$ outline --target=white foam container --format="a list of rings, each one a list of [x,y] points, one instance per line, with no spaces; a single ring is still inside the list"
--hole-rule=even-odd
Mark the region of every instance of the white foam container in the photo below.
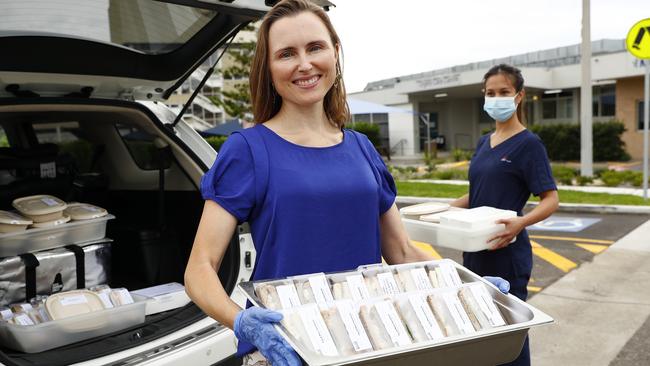
[[[402,219],[405,228],[411,240],[420,241],[443,247],[454,249],[467,252],[474,252],[489,249],[493,245],[487,242],[492,237],[505,229],[505,224],[496,224],[491,226],[475,229],[465,229],[445,226],[441,224],[425,222],[420,220]]]
[[[122,330],[135,325],[143,323],[145,319],[146,298],[135,295],[135,302],[130,304],[58,320],[51,321],[29,326],[22,326],[0,321],[0,344],[11,349],[27,353],[35,353],[44,351]]]
[[[144,297],[147,299],[146,310],[146,315],[154,314],[179,308],[185,306],[192,301],[186,293],[184,286],[178,283],[168,283],[166,284],[160,285],[133,291],[130,294]]]
[[[0,233],[6,233],[10,232],[23,231],[27,229],[27,226],[33,224],[33,221],[16,213],[8,211],[4,211],[0,210]]]
[[[0,234],[0,257],[4,257],[15,256],[23,253],[32,252],[55,248],[66,245],[82,243],[101,239],[105,237],[106,227],[107,221],[116,217],[110,214],[99,218],[87,220],[69,222],[58,226],[41,228],[34,228],[23,231]]]
[[[494,226],[497,220],[514,218],[518,215],[515,211],[498,209],[491,207],[484,206],[460,211],[448,212],[440,215],[440,224],[447,227],[451,227],[468,230],[476,230]]]

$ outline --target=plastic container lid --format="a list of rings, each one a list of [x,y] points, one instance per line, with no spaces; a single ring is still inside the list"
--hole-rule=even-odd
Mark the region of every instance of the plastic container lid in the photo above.
[[[109,213],[105,209],[100,207],[85,203],[70,203],[64,211],[64,215],[68,215],[73,220],[85,220],[98,218],[106,215]]]
[[[57,212],[62,211],[67,207],[66,203],[60,199],[56,197],[48,195],[36,195],[16,199],[11,203],[15,208],[23,214],[31,216],[34,215],[45,215]]]
[[[434,202],[426,202],[419,204],[413,205],[401,208],[400,211],[401,215],[416,216],[431,214],[448,210],[450,207],[450,205],[446,203]]]
[[[440,224],[444,226],[450,226],[465,229],[477,229],[496,225],[496,220],[512,218],[518,216],[515,211],[499,209],[485,206],[484,206],[461,211],[449,212],[440,216]]]
[[[465,208],[462,208],[451,206],[448,211],[439,212],[432,214],[424,215],[420,216],[419,220],[427,222],[438,223],[440,222],[440,217],[450,212],[466,210]]]
[[[29,225],[33,223],[33,221],[19,214],[13,212],[0,210],[0,224],[19,225]]]
[[[45,304],[48,313],[52,320],[56,320],[70,317],[104,309],[102,301],[98,294],[88,290],[77,290],[67,292],[54,294],[48,297]]]
[[[64,224],[70,221],[70,216],[64,216],[60,218],[52,221],[34,223],[31,225],[33,228],[37,228],[52,227]]]

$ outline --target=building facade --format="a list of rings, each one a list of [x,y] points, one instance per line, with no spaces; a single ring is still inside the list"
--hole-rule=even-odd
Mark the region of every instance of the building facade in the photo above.
[[[493,127],[494,122],[483,110],[482,78],[489,68],[500,63],[510,64],[520,68],[524,77],[526,93],[525,108],[528,124],[580,123],[580,44],[451,67],[418,74],[401,76],[369,83],[362,92],[351,94],[355,98],[402,109],[406,113],[390,113],[388,120],[388,144],[393,155],[418,156],[426,150],[427,141],[437,141],[439,149],[473,149],[483,130]],[[642,113],[644,64],[626,51],[624,40],[600,40],[592,42],[592,104],[594,122],[616,120],[623,122],[627,128],[623,136],[627,150],[633,159],[640,159],[642,155]]]

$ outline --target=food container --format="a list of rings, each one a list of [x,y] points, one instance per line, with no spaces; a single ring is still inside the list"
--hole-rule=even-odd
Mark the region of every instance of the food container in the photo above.
[[[0,345],[19,351],[29,353],[36,353],[73,343],[119,331],[144,322],[145,316],[146,298],[134,296],[135,302],[127,305],[92,312],[63,319],[49,321],[34,325],[26,326],[17,325],[6,322],[0,322]]]
[[[51,221],[34,223],[30,226],[33,228],[50,228],[64,224],[70,221],[70,216],[65,215],[53,221]]]
[[[435,213],[447,211],[450,207],[450,205],[446,203],[434,202],[427,202],[418,204],[404,207],[400,209],[400,212],[403,217],[417,220],[420,216],[433,214]]]
[[[449,210],[431,214],[419,216],[419,220],[427,222],[438,223],[440,222],[440,217],[450,212],[467,210],[465,208],[461,208],[452,206],[449,209]]]
[[[85,290],[78,290],[61,293],[57,293],[49,296],[45,302],[45,305],[47,312],[52,320],[58,320],[80,315],[104,309],[103,303],[99,295],[93,291]]]
[[[462,282],[470,286],[474,283],[480,283],[484,286],[506,324],[497,327],[442,337],[437,334],[430,335],[431,339],[408,344],[405,340],[397,345],[391,345],[384,349],[376,350],[381,347],[374,347],[375,350],[348,355],[327,356],[304,347],[305,337],[299,340],[290,335],[284,322],[275,327],[304,360],[306,364],[313,366],[340,365],[362,365],[385,366],[399,364],[420,366],[435,364],[443,366],[462,365],[473,366],[502,364],[512,361],[519,355],[529,329],[536,326],[552,323],[553,319],[541,311],[511,295],[504,295],[495,287],[481,277],[452,261],[446,260],[418,263],[417,265],[429,268],[445,263],[453,265],[456,269]],[[256,284],[252,282],[244,282],[237,285],[254,305],[263,306],[254,289]],[[409,310],[403,300],[409,293],[393,294],[394,305],[399,312]],[[455,292],[449,288],[431,290],[438,296],[455,296],[460,301],[458,287]],[[415,268],[411,265],[384,266],[384,272],[379,268],[373,268],[376,273],[384,273],[388,270],[398,273],[402,267]],[[382,299],[375,298],[360,302],[368,304],[384,303],[382,306],[388,306]],[[316,306],[316,304],[308,304],[300,307]],[[365,316],[374,316],[369,311]],[[369,269],[359,269],[360,273]],[[338,274],[330,274],[328,278]]]
[[[466,230],[476,230],[495,226],[497,220],[514,218],[518,215],[515,211],[498,209],[491,207],[483,206],[466,210],[446,213],[440,216],[440,224],[446,227],[451,227]]]
[[[179,308],[185,306],[192,301],[186,293],[183,285],[174,282],[138,290],[131,291],[131,294],[141,296],[147,298],[146,315],[150,315]]]
[[[105,209],[97,206],[85,203],[69,203],[63,213],[64,215],[68,215],[73,221],[94,219],[105,216],[109,213]]]
[[[403,222],[410,239],[429,243],[435,245],[468,252],[474,252],[489,249],[494,243],[488,242],[493,236],[505,229],[505,224],[496,224],[496,220],[512,218],[517,216],[516,212],[508,210],[502,210],[490,207],[477,207],[479,208],[443,212],[437,219],[439,223],[428,222],[403,218]],[[428,221],[435,221],[430,216]]]
[[[116,218],[110,214],[99,218],[80,221],[74,221],[61,225],[50,227],[29,229],[25,231],[0,234],[0,257],[6,257],[13,256],[29,252],[34,252],[63,246],[71,244],[79,244],[101,239],[105,238],[106,227],[107,221]]]
[[[0,233],[7,233],[19,231],[24,231],[27,227],[33,223],[33,221],[25,217],[13,212],[0,210]]]
[[[53,221],[61,217],[63,212],[67,206],[65,202],[56,197],[48,195],[36,195],[15,199],[11,204],[22,214],[33,220],[35,223]]]

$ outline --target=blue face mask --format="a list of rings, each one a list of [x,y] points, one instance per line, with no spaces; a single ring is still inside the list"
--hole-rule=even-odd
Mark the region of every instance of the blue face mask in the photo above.
[[[516,111],[517,106],[515,102],[515,96],[501,97],[485,97],[484,109],[492,118],[498,122],[504,122],[510,119]]]

